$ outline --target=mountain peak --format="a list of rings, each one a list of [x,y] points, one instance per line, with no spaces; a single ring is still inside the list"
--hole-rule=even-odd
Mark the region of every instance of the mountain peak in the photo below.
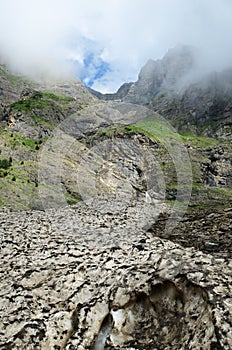
[[[154,60],[150,58],[142,68],[138,76],[138,81],[124,85],[123,84],[115,94],[101,94],[92,90],[90,91],[98,97],[107,100],[122,99],[129,102],[146,105],[158,94],[164,90],[174,93],[183,86],[186,76],[192,73],[195,66],[195,54],[196,50],[194,47],[185,45],[177,45],[177,46],[169,50],[162,59]]]

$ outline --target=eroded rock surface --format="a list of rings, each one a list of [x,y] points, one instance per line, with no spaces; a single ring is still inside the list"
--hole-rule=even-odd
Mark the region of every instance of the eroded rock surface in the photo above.
[[[90,349],[94,350],[107,349],[208,349],[230,349],[231,343],[232,278],[231,273],[232,263],[229,254],[221,254],[213,252],[207,254],[193,247],[185,248],[167,237],[156,237],[154,232],[147,231],[138,224],[141,220],[133,220],[137,216],[142,215],[141,207],[129,206],[119,213],[105,212],[98,212],[82,203],[77,206],[43,212],[11,212],[3,209],[0,214],[1,251],[1,320],[0,349]],[[162,230],[162,216],[156,225]],[[229,208],[224,213],[230,221]]]

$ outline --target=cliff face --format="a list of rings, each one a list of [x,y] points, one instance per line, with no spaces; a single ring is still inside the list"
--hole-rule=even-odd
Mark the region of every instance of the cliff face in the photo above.
[[[141,70],[139,74],[138,81],[133,84],[124,99],[131,102],[135,103],[148,105],[157,95],[163,92],[176,95],[183,85],[186,75],[190,73],[194,67],[194,50],[190,47],[181,46],[170,50],[168,52],[163,59],[157,61],[149,60],[145,66]]]
[[[166,94],[160,97],[156,97],[152,102],[153,108],[158,111],[167,118],[182,132],[192,132],[218,138],[223,138],[229,140],[232,138],[232,98],[232,70],[228,70],[220,73],[212,73],[199,82],[191,85],[185,89],[180,95],[171,97]]]

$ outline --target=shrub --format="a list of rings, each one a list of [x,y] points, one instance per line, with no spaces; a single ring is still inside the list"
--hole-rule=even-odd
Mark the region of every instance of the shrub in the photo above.
[[[0,160],[0,168],[4,169],[8,169],[11,165],[12,161],[9,160],[5,158],[5,159]]]

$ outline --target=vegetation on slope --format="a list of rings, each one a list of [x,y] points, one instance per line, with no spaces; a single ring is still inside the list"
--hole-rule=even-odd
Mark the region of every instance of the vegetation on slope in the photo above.
[[[31,111],[34,109],[48,109],[54,106],[54,101],[59,102],[62,106],[66,105],[70,102],[74,101],[74,98],[62,96],[58,96],[52,93],[44,93],[36,91],[31,97],[26,99],[22,99],[12,104],[11,103],[11,108],[18,111],[27,112]]]

